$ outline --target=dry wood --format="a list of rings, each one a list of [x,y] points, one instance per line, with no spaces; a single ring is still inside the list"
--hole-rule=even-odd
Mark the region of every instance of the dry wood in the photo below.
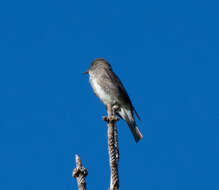
[[[78,186],[78,190],[86,190],[86,183],[85,178],[88,173],[88,170],[87,169],[83,167],[80,157],[76,154],[75,157],[76,164],[76,168],[73,170],[72,177],[76,178]]]
[[[108,117],[103,117],[103,118],[108,124],[108,129],[107,133],[108,137],[108,145],[109,159],[111,175],[110,176],[110,186],[109,190],[118,190],[119,188],[119,184],[118,165],[119,155],[118,142],[117,129],[115,124],[118,119],[115,115],[115,111],[116,107],[111,108],[113,107],[111,105],[107,105],[107,107]]]

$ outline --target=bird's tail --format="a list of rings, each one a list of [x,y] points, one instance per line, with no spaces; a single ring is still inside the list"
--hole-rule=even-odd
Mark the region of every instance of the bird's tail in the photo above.
[[[125,109],[124,108],[120,114],[127,123],[132,134],[136,142],[136,143],[143,138],[143,136],[137,126],[132,113],[131,110]]]
[[[143,138],[143,137],[140,131],[136,125],[135,122],[133,124],[129,123],[128,124],[130,130],[136,142],[136,143]]]

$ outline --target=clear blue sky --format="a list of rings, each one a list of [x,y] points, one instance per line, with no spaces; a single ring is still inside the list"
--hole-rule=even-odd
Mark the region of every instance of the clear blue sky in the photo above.
[[[97,57],[104,57],[111,63],[113,68],[124,84],[142,120],[138,125],[145,138],[136,145],[124,121],[118,121],[120,153],[120,177],[121,189],[170,190],[219,189],[219,92],[218,88],[219,78],[219,52],[218,1],[189,0],[177,1],[173,0],[137,1],[114,0],[110,1],[96,0],[91,1],[29,0],[8,0],[0,2],[0,190],[45,190],[76,189],[76,184],[70,175],[74,166],[74,154],[78,152],[89,171],[87,179],[88,185],[88,190],[97,189],[107,189],[109,184],[109,173],[106,134],[107,128],[101,118],[105,114],[105,108],[94,95],[88,82],[88,77],[82,74],[88,67],[91,61]]]

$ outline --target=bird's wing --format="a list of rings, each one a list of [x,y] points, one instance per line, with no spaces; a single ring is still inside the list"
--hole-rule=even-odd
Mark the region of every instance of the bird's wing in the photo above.
[[[108,77],[115,86],[116,84],[117,89],[118,87],[119,92],[119,96],[122,96],[125,100],[125,102],[128,102],[131,107],[131,108],[135,113],[138,119],[141,120],[137,112],[132,104],[132,103],[128,95],[128,94],[125,89],[119,78],[117,76],[112,70],[113,69],[105,69],[107,75],[107,79]]]
[[[141,119],[137,112],[135,108],[133,106],[133,109],[139,121],[140,120],[141,122]]]

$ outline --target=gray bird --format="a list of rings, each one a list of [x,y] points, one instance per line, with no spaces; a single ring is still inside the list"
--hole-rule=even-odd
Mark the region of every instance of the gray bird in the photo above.
[[[103,103],[106,107],[109,103],[112,107],[116,105],[119,108],[116,110],[116,114],[121,118],[126,121],[133,136],[136,142],[143,138],[143,137],[137,126],[134,118],[133,113],[134,111],[139,120],[141,120],[140,119],[135,109],[132,104],[130,99],[125,89],[120,80],[113,71],[111,66],[105,59],[101,58],[96,58],[91,64],[89,68],[89,69],[84,73],[89,74],[89,80],[95,94]]]

